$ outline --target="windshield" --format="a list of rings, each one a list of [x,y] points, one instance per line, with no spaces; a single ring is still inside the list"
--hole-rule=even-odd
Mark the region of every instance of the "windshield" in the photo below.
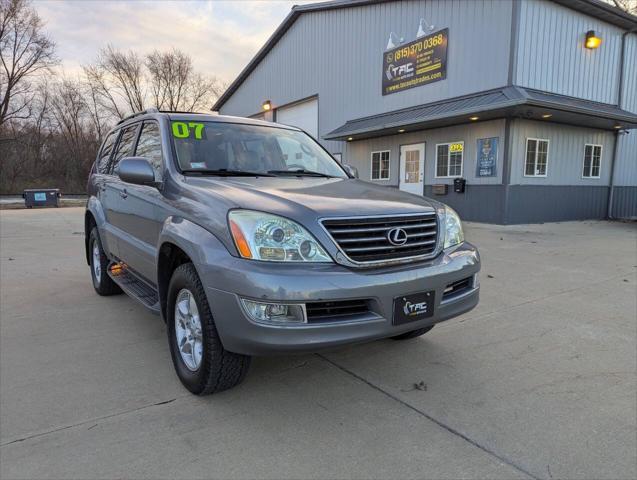
[[[347,178],[346,174],[333,158],[322,149],[313,139],[303,132],[274,127],[215,122],[172,121],[172,135],[179,164],[183,172],[220,173],[257,173],[268,175],[304,174]]]

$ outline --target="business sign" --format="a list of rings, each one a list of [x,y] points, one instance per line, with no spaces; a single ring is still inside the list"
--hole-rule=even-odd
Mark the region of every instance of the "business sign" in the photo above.
[[[494,137],[490,138],[477,139],[477,150],[476,177],[489,177],[496,176],[497,172],[498,141],[499,137]]]
[[[448,36],[448,28],[423,37],[409,43],[387,51],[384,54],[383,67],[382,94],[386,95],[445,79],[446,71]]]

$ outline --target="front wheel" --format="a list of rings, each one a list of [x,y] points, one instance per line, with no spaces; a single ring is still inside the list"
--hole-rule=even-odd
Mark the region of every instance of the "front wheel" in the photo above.
[[[232,388],[242,382],[249,368],[251,357],[230,352],[224,348],[219,337],[201,282],[192,263],[187,263],[178,267],[173,273],[168,290],[167,315],[168,339],[174,367],[181,382],[191,392],[198,395],[211,394]]]
[[[427,327],[410,331],[396,336],[391,337],[391,339],[396,340],[405,340],[415,338],[425,334],[433,329],[434,325],[432,325]]]

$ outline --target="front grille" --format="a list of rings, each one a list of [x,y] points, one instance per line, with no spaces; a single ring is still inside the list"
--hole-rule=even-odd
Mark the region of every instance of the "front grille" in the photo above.
[[[473,277],[467,277],[467,278],[448,284],[445,289],[443,293],[442,300],[444,301],[459,295],[469,290],[473,287]]]
[[[333,219],[323,220],[323,225],[345,254],[354,262],[367,263],[397,260],[410,257],[431,255],[435,250],[437,243],[437,219],[436,212],[405,216],[372,217],[345,219]],[[407,234],[407,241],[401,245],[393,245],[388,238],[388,233],[395,228],[402,228]]]
[[[306,303],[306,310],[308,322],[334,321],[341,321],[348,317],[368,313],[369,309],[367,300],[345,300],[343,301],[330,301]]]

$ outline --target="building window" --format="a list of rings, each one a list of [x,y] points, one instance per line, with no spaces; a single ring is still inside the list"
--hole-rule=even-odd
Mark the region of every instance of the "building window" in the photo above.
[[[438,144],[436,147],[436,178],[448,178],[461,177],[463,169],[463,158],[464,142],[454,142],[452,143]]]
[[[526,146],[526,155],[524,176],[531,177],[547,177],[548,148],[549,140],[528,138]]]
[[[582,178],[600,178],[601,167],[602,145],[586,144],[585,148],[583,166],[583,171]]]
[[[388,180],[390,177],[390,151],[378,151],[376,152],[372,152],[371,157],[371,180]]]

